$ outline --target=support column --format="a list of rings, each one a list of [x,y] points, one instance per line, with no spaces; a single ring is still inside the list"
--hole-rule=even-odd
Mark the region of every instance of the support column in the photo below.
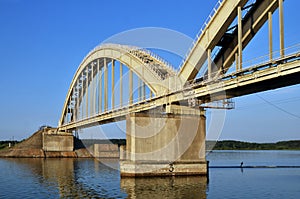
[[[133,102],[133,73],[131,69],[128,70],[130,70],[129,73],[129,104],[131,105]]]
[[[113,110],[115,106],[115,95],[114,97],[115,93],[114,95],[115,83],[114,84],[115,80],[115,60],[112,60],[112,67],[111,65],[112,69],[111,74],[112,78],[111,87],[112,85],[111,94],[111,109]]]
[[[89,81],[88,83],[89,78],[89,74],[88,67],[87,65],[86,72],[86,105],[85,103],[86,107],[86,118],[88,118],[88,103],[89,105],[88,101],[88,97],[89,93],[88,90],[88,85]]]
[[[141,80],[140,77],[139,79],[138,77],[138,98],[140,102],[142,98],[141,96],[142,96]]]
[[[146,85],[144,81],[142,81],[142,92],[143,100],[147,99],[146,98]]]
[[[107,111],[108,109],[108,72],[107,61],[105,57],[104,60],[104,111]]]
[[[273,35],[272,20],[272,12],[268,12],[268,19],[269,25],[268,23],[269,27],[268,25],[269,29],[269,59],[272,60],[273,58]]]
[[[168,108],[172,113],[162,115],[159,111],[155,113],[148,114],[144,113],[132,113],[126,116],[126,148],[124,160],[121,160],[120,165],[121,176],[159,176],[190,175],[207,175],[207,163],[205,157],[205,139],[206,129],[205,124],[206,120],[204,111],[187,107],[183,107],[172,105]]]
[[[119,74],[120,72],[120,77],[119,82],[120,80],[120,107],[124,106],[123,105],[123,66],[121,62],[120,63],[120,69]]]
[[[98,67],[98,96],[99,94],[98,99],[98,113],[99,115],[102,111],[102,70],[100,66],[100,62],[99,58],[97,63]]]
[[[211,77],[212,73],[211,75],[212,71],[211,58],[211,49],[208,49],[207,54],[208,68],[208,80],[211,80]]]
[[[238,8],[238,52],[239,60],[238,58],[239,62],[239,68],[241,71],[242,67],[242,15],[241,6],[238,6],[237,10]]]
[[[73,86],[72,96],[71,94],[72,97],[71,98],[72,102],[73,100],[72,109],[71,122],[74,122],[76,117],[75,114],[76,116],[76,100],[75,96],[76,88],[76,83],[74,88]]]
[[[84,76],[82,71],[81,80],[81,99],[80,97],[81,101],[81,119],[85,118],[84,117],[83,104],[83,98],[84,94],[83,96],[84,90],[83,92],[84,88],[84,79],[83,75]]]
[[[280,44],[280,54],[281,58],[283,58],[285,54],[284,49],[284,24],[283,7],[283,0],[279,0],[279,28]]]
[[[235,58],[236,68],[236,72],[240,71],[239,70],[238,56],[238,53],[235,53]]]
[[[80,95],[79,84],[79,80],[77,80],[77,84],[76,87],[77,91],[76,104],[76,121],[78,121],[79,117],[79,103]]]
[[[91,67],[91,77],[90,92],[90,115],[93,116],[94,114],[94,108],[95,110],[94,105],[94,62],[92,62]]]

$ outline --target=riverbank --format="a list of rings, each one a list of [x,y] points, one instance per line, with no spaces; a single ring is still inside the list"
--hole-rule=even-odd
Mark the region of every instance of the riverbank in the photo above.
[[[213,146],[213,150],[300,150],[300,140],[282,141],[274,143],[255,143],[245,142],[230,140],[227,140],[223,141],[216,141],[218,142],[212,141],[207,141],[206,144],[206,148],[210,150]]]
[[[7,147],[1,150],[0,151],[0,157],[9,158],[91,158],[92,156],[88,150],[88,149],[84,147],[80,140],[76,139],[74,139],[74,151],[44,151],[43,148],[43,130],[41,130],[36,132],[31,136],[27,139],[11,147]]]
[[[81,140],[74,137],[74,151],[43,151],[43,131],[36,131],[32,136],[25,140],[21,142],[15,141],[12,142],[8,141],[0,141],[0,157],[9,157],[44,158],[89,158],[94,157],[117,158],[119,157],[119,151],[118,147],[121,145],[126,145],[126,139],[99,140],[95,139],[87,140]],[[209,150],[300,150],[300,140],[283,141],[275,143],[255,143],[245,142],[230,140],[225,140],[223,141],[206,141],[206,149]]]

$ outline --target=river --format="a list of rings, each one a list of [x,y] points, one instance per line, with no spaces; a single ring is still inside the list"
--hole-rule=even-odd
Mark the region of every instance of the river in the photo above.
[[[118,160],[102,160],[101,162],[95,159],[56,159],[0,159],[0,198],[152,198],[206,198],[210,199],[221,198],[234,198],[238,199],[243,198],[270,198],[274,199],[278,198],[300,198],[300,168],[210,168],[209,173],[209,180],[205,177],[179,177],[157,178],[127,178],[121,179],[119,171],[112,168],[118,168],[119,164]],[[210,166],[239,166],[242,161],[244,166],[300,166],[300,151],[214,151],[208,154],[207,158],[210,162]]]

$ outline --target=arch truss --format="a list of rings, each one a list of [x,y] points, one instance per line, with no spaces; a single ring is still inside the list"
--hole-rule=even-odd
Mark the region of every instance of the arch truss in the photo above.
[[[133,46],[129,46],[112,44],[104,44],[91,51],[84,59],[80,65],[73,79],[67,95],[59,124],[59,126],[66,124],[72,123],[118,109],[149,99],[163,92],[166,88],[160,83],[164,80],[175,75],[175,72],[172,66],[156,55],[147,50],[138,48]]]

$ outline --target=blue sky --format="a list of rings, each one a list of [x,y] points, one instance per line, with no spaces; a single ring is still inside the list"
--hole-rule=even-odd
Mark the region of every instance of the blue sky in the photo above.
[[[47,124],[56,126],[58,122],[66,95],[73,76],[78,66],[86,54],[101,42],[113,35],[130,29],[146,27],[161,27],[175,30],[194,38],[213,7],[217,1],[207,1],[191,0],[174,2],[170,0],[138,1],[134,0],[130,1],[113,0],[109,1],[87,0],[0,0],[0,66],[1,70],[0,87],[1,91],[0,108],[0,140],[6,140],[14,138],[19,140],[27,137],[37,130],[40,125]],[[300,119],[300,85],[290,87],[242,97],[234,99],[236,104],[236,109],[227,111],[224,127],[220,138],[261,142],[296,139],[300,139],[299,129]],[[300,14],[298,10],[300,2],[295,0],[286,0],[285,5],[285,23],[286,47],[300,43],[298,21]],[[245,60],[267,54],[268,45],[266,37],[267,33],[266,25],[245,50]],[[278,49],[278,36],[276,27],[278,14],[277,11],[274,15],[274,50]]]

